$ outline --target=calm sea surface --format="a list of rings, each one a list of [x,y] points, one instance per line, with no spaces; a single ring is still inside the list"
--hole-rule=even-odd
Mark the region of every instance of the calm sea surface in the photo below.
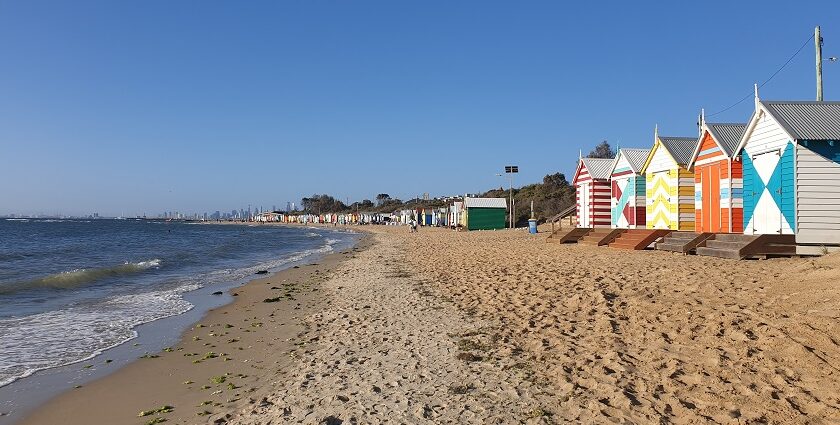
[[[40,220],[0,219],[0,387],[39,370],[79,362],[136,337],[135,327],[141,324],[186,312],[194,306],[182,297],[187,292],[206,286],[244,280],[260,270],[275,270],[305,257],[347,248],[355,242],[357,235],[339,229],[198,224],[128,220]]]

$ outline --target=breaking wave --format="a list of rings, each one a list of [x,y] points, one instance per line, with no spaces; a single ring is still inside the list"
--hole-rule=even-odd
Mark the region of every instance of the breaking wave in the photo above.
[[[161,259],[154,259],[133,263],[127,262],[122,264],[110,267],[86,269],[77,269],[49,275],[28,281],[17,282],[0,286],[0,294],[10,294],[27,290],[44,288],[61,289],[75,288],[91,284],[103,278],[138,273],[150,269],[160,267]]]

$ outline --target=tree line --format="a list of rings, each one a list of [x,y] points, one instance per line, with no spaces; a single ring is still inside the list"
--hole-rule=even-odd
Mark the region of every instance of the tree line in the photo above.
[[[557,173],[545,175],[541,182],[512,189],[516,207],[516,222],[520,225],[524,225],[530,217],[530,207],[533,200],[534,216],[540,221],[544,221],[564,210],[575,203],[575,189],[563,173]],[[316,194],[301,199],[301,206],[304,213],[318,214],[351,212],[355,211],[387,213],[410,208],[434,208],[447,206],[445,202],[438,200],[409,199],[405,201],[380,192],[374,200],[366,199],[348,204],[328,194]],[[598,144],[587,156],[593,158],[615,158],[615,152],[606,140]],[[510,190],[500,187],[483,192],[480,197],[497,197],[509,199]]]

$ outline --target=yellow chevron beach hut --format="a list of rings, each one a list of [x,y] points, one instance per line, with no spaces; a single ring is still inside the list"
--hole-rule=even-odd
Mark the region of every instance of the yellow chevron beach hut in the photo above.
[[[671,137],[659,136],[657,127],[655,131],[654,143],[640,172],[645,175],[646,185],[646,228],[651,229],[666,229],[680,231],[694,231],[695,225],[694,175],[687,167],[692,158],[698,139],[694,137]]]

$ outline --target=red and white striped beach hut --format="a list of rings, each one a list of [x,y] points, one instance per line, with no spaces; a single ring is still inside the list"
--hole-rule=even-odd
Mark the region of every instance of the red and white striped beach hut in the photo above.
[[[576,202],[577,228],[588,228],[611,227],[611,197],[610,176],[614,159],[586,158],[581,158],[574,176],[573,183],[576,189]]]

